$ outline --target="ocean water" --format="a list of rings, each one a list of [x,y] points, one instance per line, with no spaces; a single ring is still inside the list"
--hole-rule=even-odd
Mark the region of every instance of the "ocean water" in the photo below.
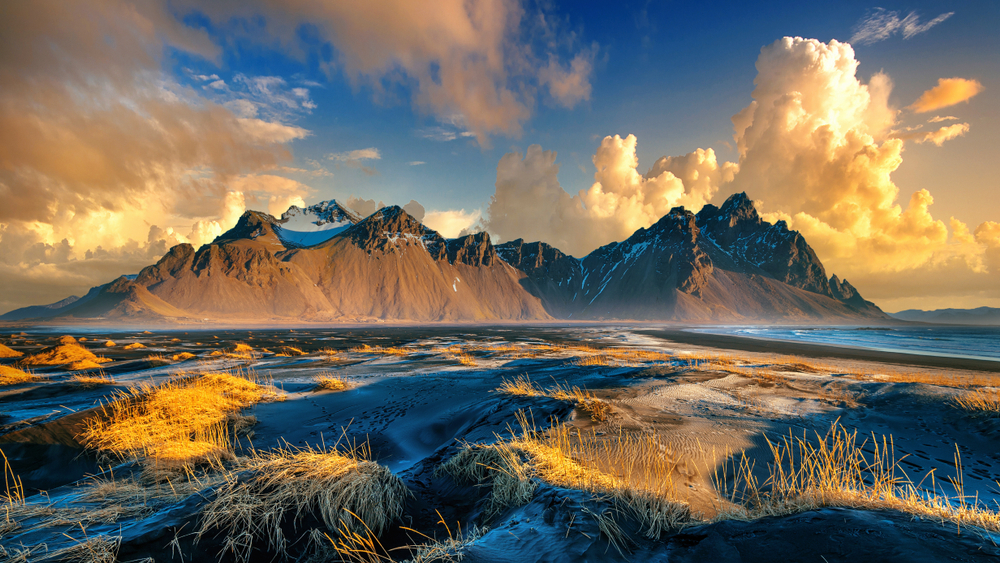
[[[892,327],[888,328],[848,327],[776,327],[745,326],[741,327],[721,327],[689,329],[693,332],[740,336],[818,344],[823,344],[913,354],[1000,361],[1000,327],[951,326],[945,327]]]

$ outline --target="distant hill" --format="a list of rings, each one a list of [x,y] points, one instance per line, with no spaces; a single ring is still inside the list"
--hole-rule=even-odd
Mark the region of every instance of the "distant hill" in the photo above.
[[[696,215],[678,206],[650,227],[637,230],[629,239],[604,246],[579,260],[543,243],[518,240],[494,246],[486,232],[447,240],[399,207],[386,207],[363,219],[333,200],[304,208],[293,207],[279,218],[248,210],[233,228],[197,250],[188,244],[174,246],[154,265],[93,290],[83,299],[70,298],[48,306],[23,308],[0,316],[0,320],[65,319],[289,322],[446,321],[605,320],[620,319],[719,322],[763,321],[841,323],[891,321],[877,306],[863,299],[848,281],[826,275],[824,267],[804,238],[781,221],[772,224],[762,220],[746,194],[734,194],[720,208],[708,204]]]
[[[928,311],[915,309],[906,310],[890,314],[894,318],[907,321],[915,321],[931,323],[967,325],[1000,325],[1000,308],[980,307],[973,309],[941,309]]]

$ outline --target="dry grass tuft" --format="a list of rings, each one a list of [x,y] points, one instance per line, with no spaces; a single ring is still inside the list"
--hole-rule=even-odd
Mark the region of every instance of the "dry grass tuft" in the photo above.
[[[691,516],[688,506],[677,500],[672,474],[678,464],[664,455],[662,445],[651,435],[620,432],[616,435],[600,436],[595,432],[578,432],[563,424],[556,424],[546,431],[538,431],[522,411],[517,416],[520,431],[507,440],[498,436],[494,444],[467,444],[454,456],[438,468],[437,474],[447,473],[460,482],[490,484],[491,490],[486,509],[488,518],[496,517],[509,507],[523,505],[531,499],[539,480],[555,486],[584,490],[605,495],[640,522],[649,537],[658,537],[663,531],[678,527]]]
[[[9,366],[0,365],[0,386],[14,385],[24,383],[36,381],[42,379],[29,371],[25,371]]]
[[[814,440],[789,435],[776,442],[768,441],[772,455],[767,464],[768,475],[762,483],[754,473],[754,465],[744,455],[731,466],[723,468],[723,475],[734,474],[733,483],[716,475],[716,489],[733,503],[731,510],[719,514],[718,519],[730,518],[751,519],[791,514],[827,506],[842,506],[872,510],[894,510],[918,516],[935,518],[960,525],[974,526],[994,532],[1000,531],[1000,515],[965,495],[962,484],[961,463],[957,448],[955,458],[956,478],[950,480],[955,488],[955,496],[947,496],[938,489],[933,477],[928,489],[922,487],[923,483],[913,484],[899,467],[891,437],[875,437],[859,441],[858,434],[834,423],[826,436],[816,435]]]
[[[289,346],[280,346],[276,354],[277,356],[290,357],[306,355],[306,352],[298,348]]]
[[[500,387],[494,391],[501,393],[518,396],[542,396],[564,401],[575,403],[577,407],[589,413],[594,421],[601,422],[606,421],[612,411],[610,405],[599,399],[590,392],[575,386],[562,385],[558,384],[550,388],[546,389],[536,385],[524,374],[511,380],[504,378]]]
[[[100,369],[101,364],[89,359],[75,361],[63,367],[68,371],[83,371],[96,369]]]
[[[42,350],[21,360],[20,364],[28,366],[48,366],[65,365],[77,362],[90,361],[97,364],[113,361],[107,358],[99,357],[77,343],[75,339],[69,336],[60,337],[59,344]]]
[[[59,561],[69,563],[118,563],[118,552],[120,548],[122,538],[118,536],[99,535],[91,538],[87,538],[74,545],[55,551],[50,552],[46,560]]]
[[[81,385],[86,388],[91,388],[106,385],[113,385],[117,384],[116,380],[102,371],[95,373],[75,375],[68,380],[71,382]]]
[[[124,346],[123,349],[127,350],[142,349],[146,348],[146,346],[138,342],[136,342]]]
[[[150,363],[152,367],[159,367],[163,366],[170,365],[170,361],[165,355],[161,354],[151,354],[144,359]]]
[[[111,340],[107,340],[103,345],[104,347],[108,347],[108,348],[117,346],[115,342]]]
[[[342,391],[349,389],[349,384],[342,379],[335,377],[330,374],[321,374],[315,378],[316,385],[315,390]]]
[[[184,352],[172,355],[172,360],[176,362],[177,361],[184,361],[195,358],[196,356],[195,354],[188,352]]]
[[[478,366],[478,363],[474,356],[464,352],[452,354],[448,355],[449,359],[456,361],[463,366],[474,367]]]
[[[0,358],[11,358],[24,356],[22,352],[16,351],[6,346],[7,345],[0,344]]]
[[[364,345],[356,347],[350,349],[351,352],[358,353],[372,354],[386,356],[391,356],[404,357],[409,356],[413,350],[399,347],[393,347],[371,346],[365,343]]]
[[[88,447],[126,459],[131,458],[142,459],[153,468],[152,477],[158,471],[168,473],[199,464],[212,464],[232,458],[230,434],[246,424],[246,418],[239,415],[240,410],[259,402],[278,398],[277,393],[259,384],[253,373],[222,374],[211,373],[199,376],[176,379],[154,387],[146,385],[131,388],[118,394],[113,400],[102,408],[102,413],[89,419],[81,438]]]
[[[955,406],[966,411],[975,416],[990,417],[1000,417],[1000,390],[994,389],[978,389],[973,391],[968,391],[954,398],[953,402]]]
[[[369,531],[378,535],[402,515],[405,498],[410,494],[404,483],[387,468],[367,459],[367,452],[362,449],[339,451],[333,449],[287,448],[266,452],[257,452],[241,466],[247,474],[233,474],[218,490],[215,498],[203,510],[199,538],[213,530],[219,530],[224,536],[223,553],[230,552],[235,560],[246,563],[256,549],[266,548],[270,553],[285,556],[292,544],[302,539],[316,541],[325,535],[307,529],[298,539],[285,536],[290,525],[296,532],[307,515],[317,518],[330,534],[341,535]]]

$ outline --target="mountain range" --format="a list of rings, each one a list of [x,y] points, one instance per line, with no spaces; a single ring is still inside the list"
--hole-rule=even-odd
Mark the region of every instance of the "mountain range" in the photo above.
[[[972,309],[948,309],[928,310],[910,309],[891,314],[892,317],[900,320],[942,324],[996,326],[1000,326],[1000,308],[983,307]]]
[[[383,208],[364,218],[334,200],[302,208],[293,206],[279,218],[256,211],[246,211],[234,227],[198,250],[186,243],[173,247],[154,265],[91,290],[86,296],[8,312],[0,320],[65,319],[292,322],[445,321],[607,320],[618,319],[711,322],[767,321],[788,322],[830,322],[885,321],[891,319],[846,281],[827,276],[824,267],[804,238],[781,221],[772,224],[762,220],[746,194],[735,194],[720,207],[707,205],[695,215],[679,206],[648,228],[641,228],[624,241],[607,244],[578,260],[545,243],[516,240],[494,245],[485,231],[447,240],[397,206]]]

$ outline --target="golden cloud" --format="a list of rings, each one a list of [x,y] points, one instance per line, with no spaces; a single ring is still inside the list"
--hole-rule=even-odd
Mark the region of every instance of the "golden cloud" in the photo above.
[[[979,81],[960,78],[940,78],[936,86],[924,92],[909,108],[918,113],[926,113],[967,101],[979,93],[983,91],[984,87]]]

